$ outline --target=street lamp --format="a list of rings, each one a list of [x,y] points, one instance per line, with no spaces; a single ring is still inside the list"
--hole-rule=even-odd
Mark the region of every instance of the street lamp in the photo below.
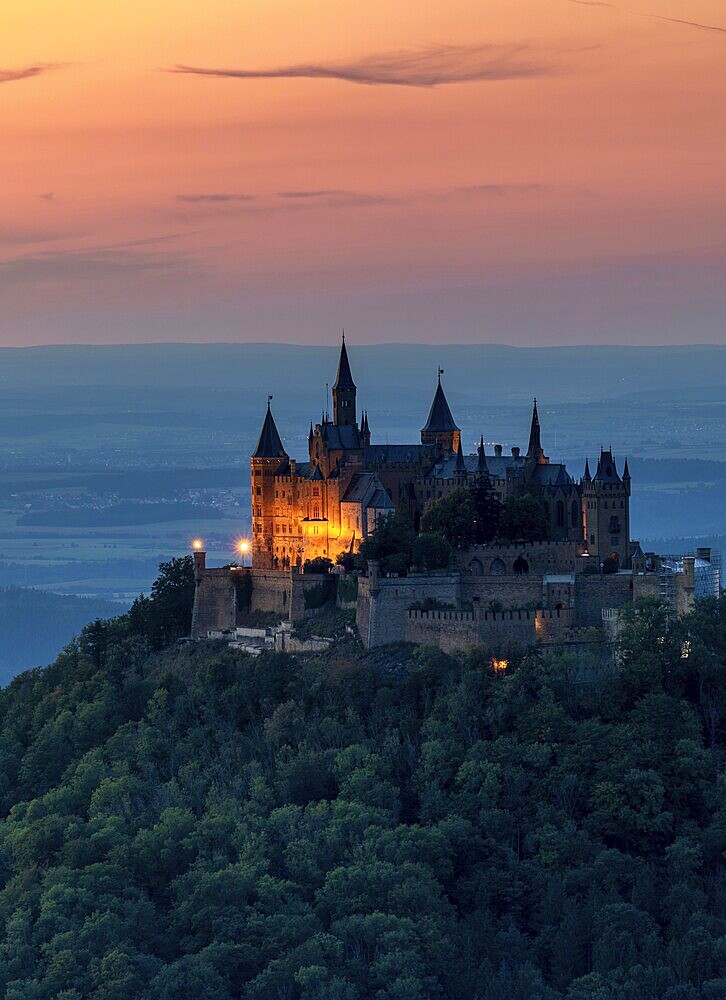
[[[240,554],[241,554],[243,567],[246,566],[246,556],[249,551],[250,547],[249,541],[243,539],[238,542],[237,549]]]

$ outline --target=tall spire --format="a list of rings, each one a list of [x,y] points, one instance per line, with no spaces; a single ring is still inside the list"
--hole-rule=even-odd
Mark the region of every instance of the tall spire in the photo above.
[[[343,332],[336,380],[332,388],[333,404],[333,420],[336,426],[356,425],[356,387],[352,377],[345,341],[345,333]]]
[[[466,466],[465,462],[461,443],[461,439],[459,439],[457,451],[457,455],[455,469],[456,473],[466,473]]]
[[[355,389],[356,387],[352,377],[345,341],[345,333],[343,330],[342,337],[340,354],[336,380],[332,388],[335,390],[346,389]]]
[[[287,454],[284,448],[271,412],[271,404],[272,396],[268,396],[266,413],[256,448],[251,458],[286,458]]]
[[[482,434],[477,451],[478,452],[477,469],[477,473],[488,475],[488,467],[486,459],[484,443]]]
[[[623,481],[632,479],[629,472],[628,461],[626,456],[622,477]]]
[[[548,460],[544,453],[541,443],[541,434],[536,397],[533,402],[533,407],[530,434],[527,454],[527,458],[534,461],[538,464],[547,464]]]
[[[584,473],[583,480],[584,478],[584,482],[590,483],[592,479],[589,466],[589,460],[590,459],[586,458]]]

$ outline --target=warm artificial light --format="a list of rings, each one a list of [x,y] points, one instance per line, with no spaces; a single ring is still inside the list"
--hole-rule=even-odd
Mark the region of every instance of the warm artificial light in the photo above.
[[[238,544],[238,550],[241,554],[245,554],[249,551],[250,545],[247,540],[241,540]]]
[[[201,551],[203,548],[203,541],[197,538],[193,540],[192,545],[192,549],[195,551]]]
[[[491,663],[492,669],[496,672],[501,672],[505,671],[509,667],[509,663],[508,659],[504,659],[492,658]]]

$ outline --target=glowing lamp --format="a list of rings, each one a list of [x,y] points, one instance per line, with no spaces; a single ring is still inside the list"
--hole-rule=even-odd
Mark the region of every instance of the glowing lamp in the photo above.
[[[491,667],[496,673],[505,671],[509,667],[509,663],[508,659],[502,659],[492,658],[491,663]]]
[[[193,540],[192,545],[192,549],[195,551],[201,551],[203,548],[203,541],[197,538]]]
[[[250,546],[249,542],[245,540],[241,540],[238,544],[238,550],[242,555],[246,554],[249,550]]]

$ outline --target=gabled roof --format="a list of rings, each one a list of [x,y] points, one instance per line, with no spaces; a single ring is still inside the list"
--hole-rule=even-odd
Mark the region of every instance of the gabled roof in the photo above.
[[[608,484],[621,484],[621,479],[617,472],[614,458],[610,449],[606,451],[601,449],[601,454],[599,458],[594,480]]]
[[[340,389],[355,389],[356,387],[352,377],[345,342],[345,335],[343,335],[336,380],[332,388],[337,390]]]
[[[311,481],[320,481],[324,478],[319,465],[315,463],[315,466],[311,473],[309,477]]]
[[[573,481],[563,464],[548,464],[546,465],[538,465],[534,472],[534,479],[540,485],[545,486],[569,486],[573,484]]]
[[[389,495],[378,478],[374,473],[357,473],[352,478],[343,497],[343,502],[349,502],[358,503],[367,508],[384,509],[395,509]]]
[[[357,449],[361,447],[360,439],[358,430],[355,425],[339,425],[329,422],[324,422],[321,426],[321,435],[330,450],[336,450]]]
[[[438,383],[426,424],[423,429],[424,432],[430,432],[434,433],[441,432],[455,431],[459,429],[455,423],[441,384],[440,374],[439,376]]]
[[[284,448],[272,415],[269,400],[267,410],[256,448],[252,456],[254,458],[288,458],[287,454]]]

